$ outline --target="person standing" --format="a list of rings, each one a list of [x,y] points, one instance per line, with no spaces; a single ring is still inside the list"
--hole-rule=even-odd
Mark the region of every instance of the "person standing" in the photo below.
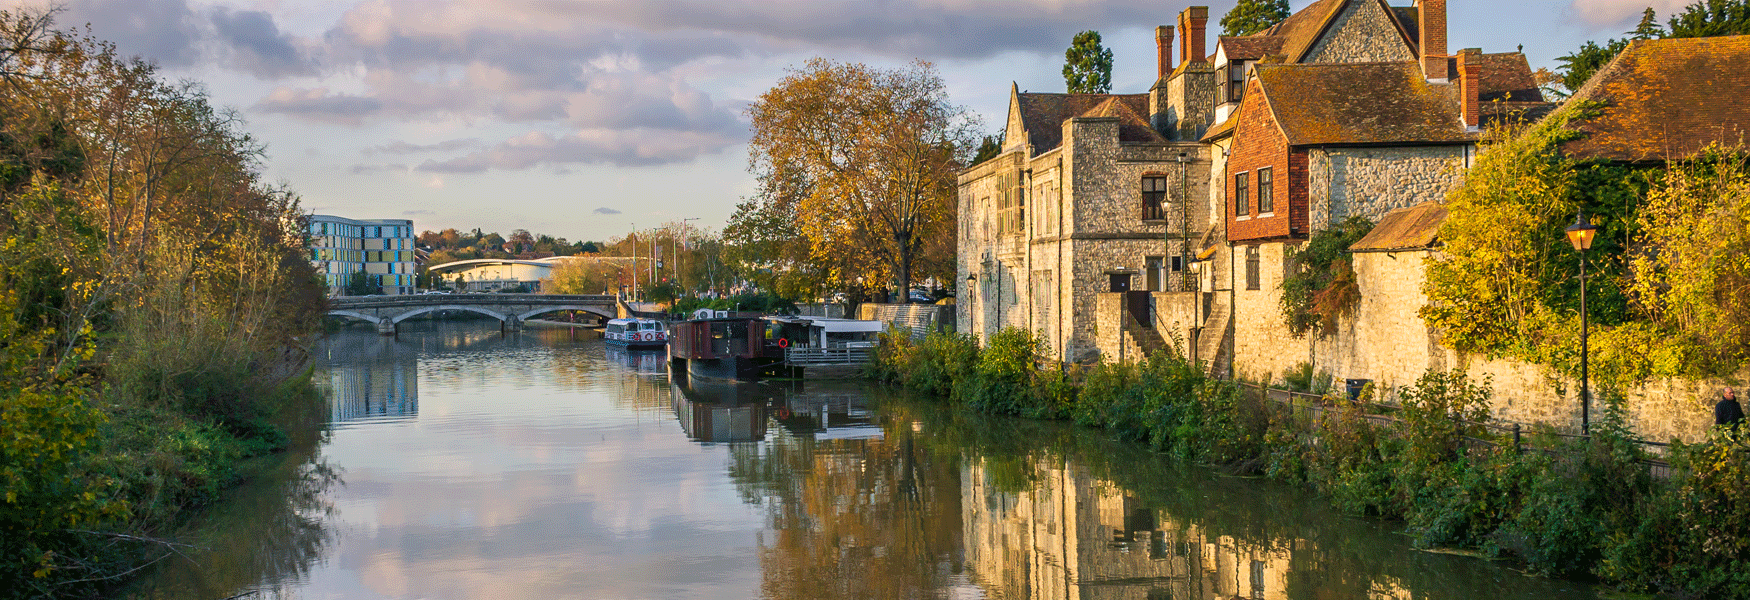
[[[1716,426],[1725,426],[1735,430],[1744,418],[1742,407],[1736,398],[1733,388],[1727,387],[1722,390],[1722,398],[1716,405],[1714,410]]]

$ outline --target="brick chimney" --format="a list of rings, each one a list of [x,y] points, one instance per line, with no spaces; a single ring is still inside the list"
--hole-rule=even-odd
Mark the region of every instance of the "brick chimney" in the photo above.
[[[1179,13],[1178,22],[1182,39],[1180,46],[1183,64],[1194,63],[1203,63],[1207,61],[1205,52],[1206,36],[1206,25],[1208,18],[1208,8],[1204,6],[1191,6]]]
[[[1172,58],[1173,28],[1169,26],[1157,26],[1156,30],[1157,48],[1157,58],[1158,72],[1157,79],[1163,79],[1171,73],[1173,66]]]
[[[1467,130],[1474,130],[1480,127],[1480,86],[1479,77],[1481,68],[1479,62],[1481,51],[1475,47],[1459,51],[1456,59],[1459,82],[1459,94],[1463,123]]]
[[[1432,82],[1448,82],[1450,75],[1448,66],[1447,39],[1447,19],[1446,0],[1417,0],[1416,5],[1419,23],[1419,43],[1420,57],[1426,78]]]

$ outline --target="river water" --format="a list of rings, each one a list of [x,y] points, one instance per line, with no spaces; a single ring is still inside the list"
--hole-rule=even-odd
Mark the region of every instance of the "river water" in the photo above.
[[[149,599],[293,598],[523,599],[588,598],[1036,598],[1043,599],[1596,598],[1586,584],[1532,578],[1482,559],[1412,550],[1392,524],[1342,516],[1298,489],[1266,481],[1228,477],[1171,462],[1069,425],[971,415],[855,382],[758,385],[671,381],[660,353],[618,351],[557,329],[501,335],[495,326],[464,322],[405,325],[395,340],[363,331],[334,334],[319,347],[317,378],[328,400],[326,424],[303,436],[279,466],[230,495],[182,534],[193,547],[164,561],[128,593]]]

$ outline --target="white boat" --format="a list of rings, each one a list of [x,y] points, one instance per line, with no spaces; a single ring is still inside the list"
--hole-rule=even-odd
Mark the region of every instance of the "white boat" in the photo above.
[[[607,344],[632,348],[660,348],[666,346],[668,339],[668,331],[661,321],[638,318],[628,318],[626,319],[613,319],[608,322],[603,334]]]

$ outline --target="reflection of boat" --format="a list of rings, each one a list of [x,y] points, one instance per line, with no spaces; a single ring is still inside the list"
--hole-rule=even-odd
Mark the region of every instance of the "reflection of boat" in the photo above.
[[[779,392],[775,389],[756,383],[703,380],[673,383],[672,387],[674,411],[688,437],[701,442],[742,442],[762,440],[766,433],[769,406]]]
[[[659,350],[643,350],[611,345],[604,348],[604,354],[608,361],[625,367],[627,371],[643,374],[660,374],[666,371],[666,355]]]
[[[639,318],[610,319],[602,335],[607,344],[632,348],[661,348],[668,343],[668,333],[661,321]]]

